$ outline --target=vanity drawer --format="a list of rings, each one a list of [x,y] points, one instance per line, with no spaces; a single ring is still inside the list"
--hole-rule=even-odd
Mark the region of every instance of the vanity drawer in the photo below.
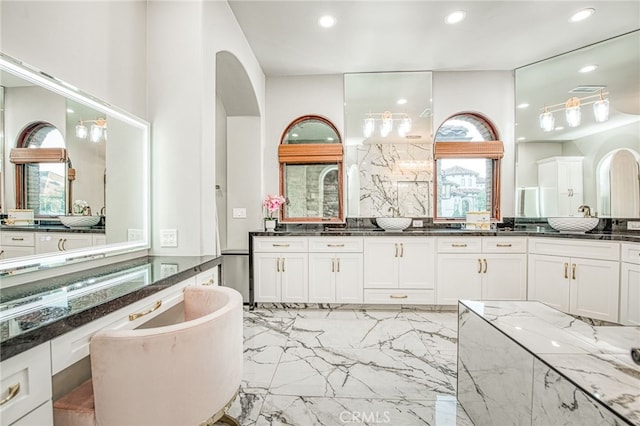
[[[431,289],[426,290],[410,289],[364,289],[364,304],[435,304],[435,292]]]
[[[253,251],[256,252],[307,252],[308,248],[308,239],[305,237],[255,237]]]
[[[0,400],[9,397],[9,389],[20,386],[12,399],[0,406],[0,416],[3,425],[8,425],[21,418],[44,403],[52,398],[51,373],[51,359],[50,344],[47,342],[4,361],[0,364],[1,377],[0,384]]]
[[[612,242],[593,241],[583,240],[580,241],[557,238],[530,238],[528,250],[530,254],[537,254],[561,256],[567,256],[581,258],[618,261],[620,258],[620,244]]]
[[[358,237],[313,237],[309,239],[309,252],[363,252],[363,239]]]
[[[526,238],[518,237],[482,237],[482,253],[526,253],[527,247]]]
[[[32,247],[35,245],[35,234],[32,232],[7,232],[3,231],[1,234],[1,245],[19,246]]]
[[[54,374],[89,355],[89,345],[91,337],[101,329],[134,329],[183,301],[183,291],[185,287],[196,283],[196,276],[182,282],[123,308],[58,337],[51,341],[51,367]],[[133,320],[129,316],[138,313],[147,313]],[[161,305],[156,308],[157,301],[161,301]]]
[[[438,237],[437,245],[439,253],[479,253],[482,249],[482,241],[480,237]]]
[[[640,244],[622,243],[621,246],[621,261],[636,264],[640,264]]]

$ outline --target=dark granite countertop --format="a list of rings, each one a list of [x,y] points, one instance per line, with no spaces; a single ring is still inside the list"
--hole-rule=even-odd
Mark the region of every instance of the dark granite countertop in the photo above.
[[[21,226],[4,225],[0,225],[0,231],[4,231],[8,232],[12,231],[31,232],[52,232],[81,233],[104,234],[106,229],[105,226],[95,226],[88,228],[70,228],[60,224],[49,224]]]
[[[631,233],[604,231],[581,233],[560,232],[548,229],[539,230],[497,230],[485,231],[441,228],[409,229],[402,231],[385,231],[379,228],[357,229],[346,229],[312,230],[290,230],[270,232],[258,231],[250,232],[250,236],[258,237],[265,236],[273,237],[290,236],[355,236],[359,237],[368,236],[463,236],[483,236],[490,237],[494,236],[505,237],[511,236],[538,237],[548,237],[587,240],[602,240],[640,243],[640,232]]]
[[[209,256],[145,256],[139,258],[32,282],[3,289],[0,295],[0,360],[2,361],[133,303],[168,288],[202,272],[221,264],[221,257]]]

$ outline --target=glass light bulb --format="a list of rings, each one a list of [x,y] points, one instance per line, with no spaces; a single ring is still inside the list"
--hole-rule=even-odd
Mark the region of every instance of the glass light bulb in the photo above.
[[[375,121],[373,118],[369,117],[364,120],[363,129],[363,134],[365,138],[367,138],[371,137],[374,131],[375,127]]]
[[[608,120],[609,116],[609,99],[600,99],[593,104],[594,117],[596,122],[604,122]]]
[[[393,120],[390,118],[386,118],[382,120],[382,123],[380,129],[380,134],[383,138],[389,135],[393,129]]]
[[[540,126],[543,131],[548,132],[552,131],[554,129],[555,119],[552,112],[545,112],[539,115],[539,122]]]
[[[91,127],[90,131],[90,135],[89,137],[91,142],[98,143],[100,140],[102,136],[103,129],[102,127],[95,124],[94,123]]]
[[[412,125],[411,119],[408,117],[404,117],[401,121],[398,127],[398,135],[402,137],[403,137],[411,131]]]
[[[581,111],[580,106],[570,107],[566,108],[565,112],[565,116],[567,123],[570,127],[576,127],[580,125],[581,121]]]
[[[75,134],[77,138],[82,139],[86,139],[88,134],[88,130],[86,126],[85,126],[81,123],[79,123],[75,128]]]

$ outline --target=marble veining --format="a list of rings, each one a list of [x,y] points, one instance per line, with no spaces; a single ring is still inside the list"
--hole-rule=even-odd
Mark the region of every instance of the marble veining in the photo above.
[[[427,311],[422,309],[394,307],[388,309],[347,306],[314,308],[260,306],[254,310],[244,309],[244,371],[241,391],[230,411],[244,425],[339,425],[343,424],[438,425],[474,425],[456,400],[456,371],[452,364],[456,357],[456,313]]]

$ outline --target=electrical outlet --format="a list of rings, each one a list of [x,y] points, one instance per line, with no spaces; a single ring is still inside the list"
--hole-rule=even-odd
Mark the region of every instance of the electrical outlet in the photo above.
[[[628,221],[627,224],[627,230],[640,230],[640,222],[638,221]]]
[[[141,241],[142,239],[142,230],[140,229],[128,229],[127,232],[127,241]]]
[[[423,227],[423,221],[421,220],[413,220],[412,223],[412,227],[416,228],[420,228]]]
[[[233,208],[233,213],[232,211],[233,218],[246,218],[246,208]]]
[[[176,264],[168,264],[162,263],[160,266],[160,272],[161,278],[165,278],[172,275],[176,274],[178,271],[178,265]]]
[[[177,234],[177,229],[160,229],[160,247],[178,247]]]

